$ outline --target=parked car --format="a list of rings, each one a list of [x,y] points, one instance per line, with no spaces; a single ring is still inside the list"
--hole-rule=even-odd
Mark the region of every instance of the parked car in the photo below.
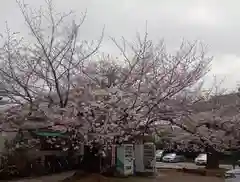
[[[162,159],[164,150],[157,150],[156,153],[156,162],[160,162]]]
[[[177,162],[181,162],[185,161],[185,157],[181,155],[177,155],[176,153],[168,153],[170,154],[166,154],[162,159],[163,162],[173,162],[171,163]]]
[[[234,170],[230,170],[225,173],[225,182],[240,182],[240,169],[232,169]]]
[[[237,160],[236,164],[240,167],[240,160]]]
[[[207,163],[207,154],[199,154],[195,159],[195,161],[194,161],[196,165],[206,165]]]

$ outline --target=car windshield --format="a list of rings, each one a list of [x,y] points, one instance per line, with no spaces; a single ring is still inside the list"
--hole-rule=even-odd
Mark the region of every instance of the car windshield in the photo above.
[[[164,152],[161,150],[157,150],[156,153],[158,155],[160,155]]]
[[[233,174],[240,175],[240,169],[232,169],[234,170],[230,170],[225,173],[227,174]]]
[[[198,158],[206,158],[208,156],[205,154],[200,154],[199,153]]]
[[[169,153],[171,154],[167,154],[166,157],[175,157],[177,155],[174,153]]]

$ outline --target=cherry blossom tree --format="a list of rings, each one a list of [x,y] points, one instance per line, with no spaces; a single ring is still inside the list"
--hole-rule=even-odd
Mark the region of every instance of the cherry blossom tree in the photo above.
[[[197,133],[202,136],[201,140],[205,142],[207,148],[211,153],[208,159],[214,159],[211,161],[209,161],[209,165],[206,167],[216,167],[218,163],[218,159],[211,156],[218,156],[217,153],[224,153],[227,151],[238,150],[239,140],[239,123],[238,119],[239,113],[239,108],[238,104],[240,100],[238,93],[230,93],[224,94],[216,95],[210,98],[205,104],[205,109],[201,108],[201,106],[197,105],[195,106],[200,112],[194,114],[191,118],[195,123],[198,119],[198,124],[196,128]],[[198,104],[203,104],[202,102]]]
[[[103,37],[103,34],[98,41],[93,42],[81,41],[79,38],[79,31],[85,20],[86,14],[82,14],[78,22],[73,17],[74,13],[71,11],[68,13],[59,13],[54,9],[52,0],[47,0],[45,9],[34,10],[23,2],[17,0],[17,3],[29,30],[30,37],[26,38],[21,37],[21,34],[16,32],[12,32],[8,26],[6,28],[6,32],[3,36],[3,44],[1,50],[1,66],[0,71],[1,79],[1,83],[8,94],[11,100],[19,104],[27,102],[32,109],[35,100],[43,97],[49,99],[49,103],[56,99],[61,108],[67,106],[69,92],[72,87],[71,82],[72,78],[76,75],[77,68],[85,61],[86,61],[97,52]]]
[[[207,168],[217,168],[219,165],[219,154],[228,151],[234,150],[238,149],[239,141],[239,124],[238,120],[239,112],[239,100],[240,98],[238,92],[230,93],[226,93],[226,89],[219,89],[221,84],[217,84],[215,83],[211,89],[207,93],[204,97],[191,105],[191,109],[189,113],[183,117],[173,120],[168,120],[170,124],[174,125],[177,129],[172,131],[171,136],[164,136],[170,138],[170,142],[177,143],[179,148],[183,150],[189,149],[190,146],[193,146],[195,151],[202,152],[206,152],[208,156]]]
[[[20,8],[33,40],[29,41],[19,37],[19,33],[11,32],[8,26],[1,50],[1,64],[0,71],[1,83],[9,94],[9,98],[20,105],[7,110],[2,116],[2,130],[9,128],[32,128],[32,123],[39,128],[50,128],[56,130],[62,130],[71,134],[72,139],[76,139],[80,133],[82,142],[89,145],[97,142],[101,146],[108,146],[117,141],[119,142],[150,133],[159,133],[159,127],[162,127],[161,121],[167,122],[172,128],[177,127],[187,133],[182,139],[178,133],[174,139],[186,146],[182,141],[189,141],[194,140],[198,147],[205,149],[214,154],[237,146],[239,141],[238,110],[233,114],[228,115],[229,111],[238,108],[238,103],[235,102],[227,106],[218,103],[223,98],[216,86],[212,90],[217,96],[211,98],[209,92],[202,96],[202,79],[209,70],[209,64],[213,58],[207,55],[206,49],[199,41],[191,42],[183,41],[179,48],[174,52],[169,52],[163,40],[156,44],[149,40],[147,32],[142,36],[138,35],[135,43],[129,42],[123,38],[120,42],[112,38],[113,45],[117,47],[120,53],[120,57],[104,56],[97,58],[93,57],[97,52],[103,37],[94,43],[85,42],[79,40],[78,32],[85,19],[85,13],[79,23],[73,20],[69,23],[72,13],[57,14],[53,7],[52,1],[48,0],[46,10],[34,11],[25,4],[18,2]],[[31,122],[34,117],[35,121]]]
[[[134,52],[133,57],[126,57],[125,52],[121,50],[125,58],[126,63],[122,65],[117,61],[113,61],[105,60],[97,62],[92,62],[88,65],[83,67],[82,71],[72,85],[77,85],[76,88],[71,90],[72,98],[68,98],[69,101],[64,110],[60,104],[58,107],[44,107],[44,99],[39,106],[47,110],[52,113],[60,113],[69,119],[61,119],[69,122],[70,117],[76,124],[76,120],[80,120],[80,124],[92,122],[95,125],[88,126],[94,131],[98,120],[104,121],[100,125],[103,129],[100,129],[103,134],[109,133],[109,129],[114,129],[113,133],[118,132],[123,136],[133,135],[133,133],[139,134],[139,127],[146,126],[143,130],[147,130],[147,126],[159,120],[167,118],[169,108],[174,107],[175,113],[170,117],[179,117],[180,111],[186,111],[177,105],[178,98],[184,91],[192,86],[199,81],[206,72],[210,59],[204,57],[203,51],[199,55],[195,55],[197,47],[196,43],[192,44],[186,43],[182,45],[179,51],[174,56],[167,53],[163,44],[155,46],[147,38],[146,34],[144,39],[139,41],[139,48],[131,47]],[[91,112],[104,113],[104,118],[99,114]],[[102,119],[93,119],[98,115]],[[87,112],[79,113],[79,110]],[[43,112],[48,115],[47,111]],[[182,100],[179,104],[182,104]]]
[[[28,28],[30,37],[25,38],[18,32],[12,32],[10,28],[6,24],[6,31],[2,36],[1,57],[0,70],[1,84],[7,93],[10,102],[18,104],[5,111],[1,116],[1,131],[7,132],[13,131],[46,128],[61,130],[64,125],[60,122],[69,116],[64,124],[71,122],[73,116],[66,115],[62,117],[62,108],[66,108],[68,104],[70,96],[74,87],[73,82],[74,78],[81,70],[81,65],[97,53],[103,38],[103,31],[98,40],[90,42],[80,39],[79,35],[80,29],[85,21],[86,13],[82,14],[77,21],[72,11],[65,13],[60,13],[56,12],[52,0],[46,0],[46,8],[40,8],[38,11],[30,7],[23,2],[17,0],[17,3]],[[69,135],[68,148],[73,149],[78,149],[80,142],[84,142],[77,133],[73,131],[72,127],[65,125],[64,129]],[[12,148],[16,149],[20,147],[31,148],[39,143],[32,140],[27,140],[27,143],[16,143]],[[62,150],[67,147],[62,146]],[[76,141],[77,137],[80,141]],[[48,141],[51,143],[54,141]]]
[[[3,115],[2,129],[7,127],[24,128],[28,124],[33,123],[40,128],[49,128],[70,133],[71,139],[76,139],[79,134],[84,137],[80,139],[87,145],[93,146],[97,143],[101,148],[106,147],[115,142],[120,142],[146,134],[155,132],[157,123],[163,120],[179,125],[182,118],[188,117],[193,103],[198,101],[192,91],[197,89],[202,78],[209,70],[209,64],[213,58],[207,55],[205,47],[199,42],[191,42],[183,41],[179,48],[174,52],[168,51],[163,40],[156,44],[148,38],[147,31],[143,37],[139,35],[133,44],[123,38],[121,42],[112,38],[113,45],[117,47],[121,55],[117,59],[107,55],[93,61],[92,56],[96,53],[102,40],[102,36],[95,46],[78,41],[78,31],[83,22],[84,18],[78,24],[74,21],[70,24],[64,24],[69,14],[56,15],[51,1],[47,1],[47,11],[33,12],[25,4],[19,3],[20,9],[34,39],[34,43],[16,39],[18,34],[12,33],[7,28],[7,36],[1,51],[2,64],[0,68],[1,83],[5,86],[6,91],[10,93],[9,97],[20,105],[6,111]],[[47,28],[41,24],[46,17]],[[36,122],[30,122],[34,117]]]
[[[92,131],[109,136],[109,132],[128,138],[134,136],[138,136],[153,130],[153,126],[156,121],[163,120],[170,118],[178,118],[182,116],[187,112],[186,108],[182,108],[184,100],[179,101],[181,94],[186,93],[189,88],[197,83],[207,71],[210,58],[204,56],[204,52],[200,52],[200,56],[195,54],[198,50],[197,44],[183,43],[179,51],[174,55],[168,54],[165,47],[162,42],[156,46],[149,40],[146,33],[143,39],[138,36],[138,44],[134,46],[125,41],[122,49],[117,41],[113,40],[123,55],[124,64],[120,60],[115,61],[110,58],[106,58],[102,61],[91,63],[84,68],[80,79],[88,79],[94,92],[101,91],[99,94],[106,98],[100,98],[96,105],[96,97],[94,102],[88,103],[89,110],[97,111],[95,107],[100,109],[104,109],[103,113],[108,113],[102,121],[98,124],[98,129],[93,126]],[[126,50],[128,44],[132,52],[132,56],[127,56]],[[91,113],[81,114],[81,121],[84,121]],[[92,115],[88,122],[93,120]],[[127,54],[131,54],[130,50]],[[92,123],[97,123],[97,120]]]

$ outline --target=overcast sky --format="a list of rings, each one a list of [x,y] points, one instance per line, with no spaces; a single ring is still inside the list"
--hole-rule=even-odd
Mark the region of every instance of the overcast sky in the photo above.
[[[240,5],[240,0],[149,0],[55,0],[56,8],[61,11],[65,11],[71,9],[77,12],[84,12],[87,8],[87,18],[81,32],[83,38],[88,40],[95,39],[99,36],[104,25],[105,25],[105,37],[112,36],[118,38],[123,36],[127,39],[133,39],[137,32],[144,32],[146,20],[148,23],[148,29],[151,39],[155,40],[164,38],[167,44],[171,48],[176,47],[183,38],[189,40],[200,40],[209,46],[209,54],[213,55],[214,59],[210,75],[214,74],[220,79],[226,76],[224,86],[233,90],[240,81],[240,13],[239,9]],[[8,21],[10,27],[14,30],[25,32],[23,20],[17,7],[15,0],[2,0],[0,8],[0,31],[4,31],[4,22]],[[32,6],[37,7],[45,2],[44,0],[24,0]],[[102,48],[109,52],[114,51],[113,45],[106,40]]]

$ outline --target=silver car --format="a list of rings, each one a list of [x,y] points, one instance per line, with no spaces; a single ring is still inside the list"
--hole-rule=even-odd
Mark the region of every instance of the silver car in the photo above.
[[[156,153],[156,162],[160,162],[161,161],[163,156],[164,150],[157,150]]]
[[[181,155],[177,155],[176,153],[168,153],[170,154],[166,154],[162,159],[163,162],[175,163],[178,162],[184,162],[185,161],[185,157]]]
[[[225,173],[225,182],[240,182],[240,169],[232,169],[234,170],[230,170]]]
[[[195,159],[194,161],[196,165],[206,165],[207,163],[207,154],[199,154]]]

